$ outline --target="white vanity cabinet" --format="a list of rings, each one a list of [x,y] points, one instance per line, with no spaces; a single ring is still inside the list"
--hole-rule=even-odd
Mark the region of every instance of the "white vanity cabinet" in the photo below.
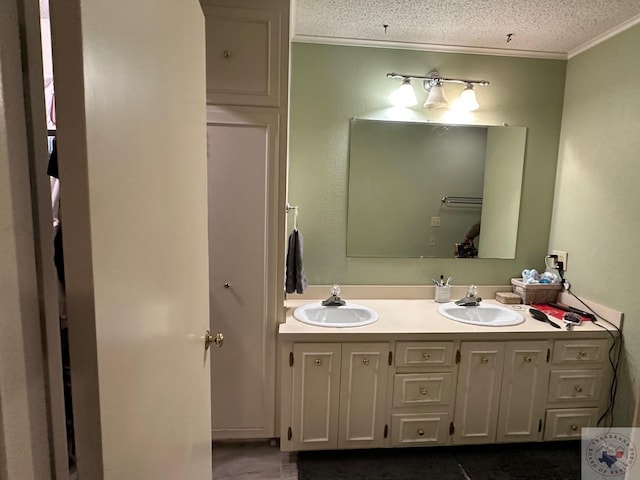
[[[541,436],[548,374],[547,357],[550,342],[543,340],[539,341],[476,342],[462,342],[459,352],[460,367],[458,380],[453,433],[453,443],[468,444],[485,443],[538,441]]]
[[[544,440],[555,440],[580,438],[582,428],[596,425],[598,418],[606,407],[608,389],[610,385],[611,373],[607,366],[608,354],[611,343],[610,339],[592,339],[568,340],[556,340],[553,345],[551,360]]]
[[[211,350],[212,390],[212,436],[214,440],[276,437],[276,362],[277,326],[282,317],[284,267],[286,166],[288,100],[289,0],[200,0],[205,19],[206,41],[207,130],[209,213],[210,329],[213,335],[220,333],[225,338],[222,347]]]
[[[613,338],[617,333],[613,328],[606,332],[589,323],[573,330],[553,329],[526,315],[524,324],[506,328],[467,327],[440,317],[433,302],[372,301],[370,306],[381,312],[378,322],[359,329],[328,329],[302,324],[289,315],[280,330],[281,451],[357,448],[376,448],[553,441],[579,438],[583,427],[594,427],[607,407],[612,377],[609,356]]]
[[[296,343],[292,345],[288,354],[288,374],[283,402],[290,401],[290,410],[283,410],[283,428],[288,444],[283,445],[283,450],[306,450],[346,448],[371,448],[382,447],[386,431],[385,426],[386,407],[385,403],[389,353],[389,343]]]

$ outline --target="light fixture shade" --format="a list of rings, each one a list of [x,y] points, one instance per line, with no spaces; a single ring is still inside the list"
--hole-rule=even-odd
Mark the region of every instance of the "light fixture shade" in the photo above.
[[[424,104],[424,108],[448,108],[448,101],[445,95],[444,89],[442,85],[436,84],[430,88],[428,96]]]
[[[475,92],[472,85],[468,85],[462,92],[459,100],[458,105],[461,110],[468,111],[474,111],[478,109],[479,105],[476,99]]]
[[[412,85],[409,79],[405,79],[400,87],[391,94],[391,100],[394,105],[398,107],[406,107],[415,106],[417,103],[417,99]]]

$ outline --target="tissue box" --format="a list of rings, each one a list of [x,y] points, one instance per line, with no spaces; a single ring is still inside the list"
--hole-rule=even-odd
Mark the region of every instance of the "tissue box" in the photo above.
[[[558,294],[562,288],[562,284],[525,284],[522,278],[512,278],[511,281],[513,292],[521,297],[524,304],[543,303],[555,302]]]

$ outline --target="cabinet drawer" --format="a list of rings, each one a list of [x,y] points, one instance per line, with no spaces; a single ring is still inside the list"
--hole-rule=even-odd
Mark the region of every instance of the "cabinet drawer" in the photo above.
[[[449,443],[449,437],[450,417],[448,412],[436,412],[425,414],[396,414],[392,415],[392,445],[398,445],[445,444]]]
[[[453,397],[453,385],[451,373],[433,373],[429,374],[396,374],[394,380],[393,407],[403,407],[431,405],[442,405],[451,404]]]
[[[576,409],[553,409],[547,410],[546,417],[544,437],[544,441],[553,440],[576,439],[581,438],[581,429],[596,426],[598,410],[597,408],[578,408]]]
[[[608,350],[608,341],[605,339],[597,339],[593,340],[563,340],[554,342],[552,361],[555,364],[559,363],[570,364],[577,364],[587,362],[603,362],[606,358]]]
[[[548,402],[599,401],[602,388],[602,377],[603,373],[601,369],[593,370],[552,370],[550,374]]]
[[[451,366],[453,363],[453,342],[397,342],[396,347],[395,365],[399,367],[424,366]]]

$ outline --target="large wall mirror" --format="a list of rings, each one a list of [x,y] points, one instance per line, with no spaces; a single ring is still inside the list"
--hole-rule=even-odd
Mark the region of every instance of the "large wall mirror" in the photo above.
[[[350,127],[347,257],[445,258],[466,257],[512,259],[515,255],[526,138],[526,127],[516,127],[455,125],[352,119]],[[473,240],[473,248],[462,247],[468,234],[479,226],[479,233]]]

